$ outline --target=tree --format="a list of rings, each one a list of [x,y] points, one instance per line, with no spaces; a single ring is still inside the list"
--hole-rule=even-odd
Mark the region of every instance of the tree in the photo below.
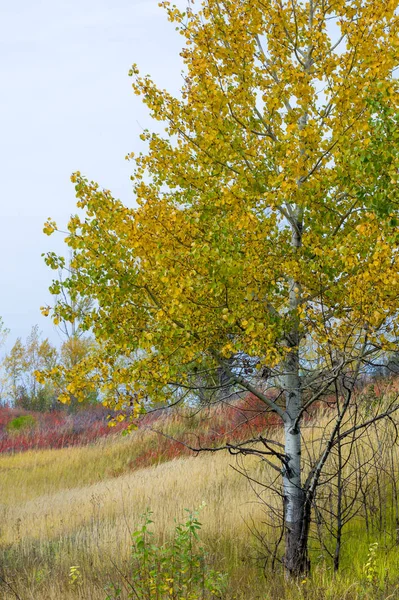
[[[2,363],[5,374],[5,387],[14,405],[27,410],[36,410],[43,411],[56,408],[57,402],[57,397],[64,387],[64,382],[56,376],[60,369],[71,370],[93,352],[95,346],[91,338],[82,336],[79,327],[75,325],[74,333],[64,340],[58,351],[47,338],[43,339],[37,325],[33,327],[25,343],[18,337],[9,353],[5,357]],[[81,400],[84,404],[93,403],[98,400],[97,392],[91,390]],[[38,381],[35,374],[41,371],[50,372],[53,376],[46,381]],[[72,410],[76,408],[77,403],[72,394],[69,404]],[[62,327],[68,328],[68,323],[63,323]]]
[[[92,337],[87,334],[86,319],[93,310],[94,304],[93,299],[88,296],[82,296],[73,289],[69,289],[68,279],[65,280],[65,274],[74,275],[73,258],[73,253],[71,253],[67,264],[63,259],[58,262],[58,278],[53,281],[50,290],[56,298],[57,306],[61,309],[58,317],[53,320],[63,338],[59,354],[58,369],[53,372],[53,380],[56,384],[58,389],[62,389],[64,384],[61,374],[64,371],[68,372],[86,359],[90,359],[90,355],[95,351],[95,343]],[[89,403],[94,403],[98,401],[98,394],[96,389],[92,387],[85,391],[84,398],[81,394],[80,402]],[[67,403],[72,411],[77,408],[77,399],[71,391],[67,396]],[[43,306],[40,311],[47,316],[50,310],[49,306]]]
[[[77,340],[85,337],[85,341],[82,343],[81,347],[88,346],[88,339],[86,333],[85,320],[87,315],[93,310],[94,304],[93,299],[87,296],[83,296],[72,289],[68,289],[68,280],[64,285],[65,274],[74,275],[73,258],[73,253],[71,253],[67,265],[64,260],[59,261],[58,275],[58,279],[53,282],[51,286],[51,293],[56,296],[56,301],[58,305],[63,307],[64,318],[60,318],[55,322],[64,340]],[[44,314],[48,314],[49,307],[42,307],[41,309]],[[71,351],[73,344],[71,342],[69,355],[72,356]],[[81,346],[77,343],[75,349]],[[81,355],[81,350],[75,350]]]
[[[7,329],[4,325],[3,319],[0,316],[0,347],[3,345],[9,333],[9,329]]]
[[[282,477],[285,535],[284,565],[288,575],[297,576],[309,569],[307,548],[312,505],[324,466],[339,442],[349,435],[357,435],[372,422],[397,411],[398,403],[376,404],[371,413],[361,418],[354,391],[360,376],[380,354],[396,350],[398,337],[398,212],[399,144],[398,83],[393,74],[399,63],[397,1],[319,0],[207,0],[201,7],[191,6],[184,12],[166,2],[162,3],[184,39],[184,83],[179,97],[174,97],[140,74],[136,64],[131,70],[134,92],[142,97],[153,118],[165,124],[163,133],[142,132],[146,148],[136,159],[133,180],[137,208],[128,208],[78,172],[72,178],[82,215],[70,218],[67,243],[74,253],[70,277],[64,283],[68,290],[96,301],[86,320],[98,343],[97,353],[62,375],[69,380],[68,391],[78,395],[86,385],[101,386],[105,401],[117,410],[133,406],[137,415],[144,404],[161,400],[170,405],[189,396],[213,374],[224,372],[217,388],[250,392],[280,418],[284,431],[284,445],[260,438],[236,449],[268,458]],[[301,449],[304,414],[333,390],[335,395],[334,416],[317,456],[305,457]],[[54,308],[53,319],[69,318],[62,303]],[[63,260],[51,253],[45,260],[56,270]],[[49,219],[43,231],[51,235],[57,225]],[[348,418],[356,414],[355,426]]]
[[[0,348],[2,347],[9,333],[9,331],[4,325],[3,319],[0,316]],[[5,379],[4,374],[0,372],[0,402],[3,402],[3,399],[5,399],[6,380]],[[2,366],[0,362],[0,369],[1,367]]]
[[[14,403],[16,403],[18,396],[18,392],[20,383],[20,379],[25,369],[25,363],[24,358],[25,350],[22,342],[19,337],[14,344],[11,350],[4,360],[3,363],[9,385],[9,393]]]
[[[41,339],[39,328],[36,324],[24,344],[19,337],[2,363],[9,383],[9,393],[15,405],[28,410],[47,410],[53,406],[55,398],[55,389],[50,381],[39,384],[34,375],[34,371],[43,369],[50,373],[57,363],[57,350],[51,344],[47,338]]]

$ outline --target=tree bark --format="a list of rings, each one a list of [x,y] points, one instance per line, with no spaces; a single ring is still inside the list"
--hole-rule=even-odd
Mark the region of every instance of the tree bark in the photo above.
[[[290,329],[286,336],[288,351],[284,366],[284,383],[286,403],[285,426],[285,463],[283,475],[285,538],[285,551],[284,564],[287,577],[298,577],[308,572],[309,566],[307,547],[310,521],[311,505],[302,484],[301,445],[300,417],[302,406],[302,395],[299,358],[300,335],[299,320],[297,312],[300,302],[301,286],[293,277],[290,281],[289,299]],[[298,206],[292,224],[292,246],[297,250],[302,246],[302,236],[303,218],[301,210]]]
[[[292,349],[286,361],[286,411],[287,417],[285,425],[285,453],[286,461],[283,475],[285,536],[285,549],[284,566],[288,577],[298,577],[308,572],[309,568],[308,554],[307,550],[311,503],[302,485],[301,470],[301,438],[300,427],[296,423],[302,404],[301,384],[299,374],[298,353],[296,349]]]

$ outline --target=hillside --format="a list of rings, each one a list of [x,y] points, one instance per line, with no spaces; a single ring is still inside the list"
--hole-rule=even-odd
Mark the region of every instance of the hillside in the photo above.
[[[279,423],[272,413],[265,414],[262,403],[250,395],[245,398],[198,411],[178,410],[170,412],[159,409],[142,416],[135,424],[141,432],[153,429],[164,432],[170,438],[158,436],[155,449],[153,443],[141,447],[140,456],[135,455],[135,466],[144,466],[189,452],[185,446],[176,440],[180,439],[189,445],[211,445],[223,441],[227,435],[230,440],[240,441]],[[88,445],[100,439],[116,435],[127,429],[128,421],[118,421],[118,413],[107,410],[100,405],[69,414],[64,411],[38,412],[4,407],[0,409],[0,453],[23,452],[29,450],[63,448]],[[110,428],[110,421],[113,417],[115,421]]]
[[[379,530],[376,522],[367,533],[359,518],[354,519],[345,532],[341,571],[332,584],[331,565],[314,540],[312,552],[316,559],[313,580],[294,588],[285,583],[279,570],[265,579],[261,575],[266,550],[254,538],[254,525],[267,539],[274,535],[266,526],[264,501],[274,502],[268,491],[245,479],[239,471],[244,465],[253,480],[265,481],[274,476],[269,467],[253,457],[239,459],[224,452],[194,455],[182,445],[149,429],[161,426],[167,436],[212,442],[234,432],[239,437],[245,428],[265,427],[259,416],[236,426],[243,414],[242,405],[239,410],[228,408],[215,409],[191,421],[191,434],[187,435],[187,415],[146,417],[139,430],[124,438],[119,434],[101,438],[89,445],[55,449],[41,449],[15,453],[4,453],[0,456],[1,566],[1,597],[39,600],[80,599],[106,600],[105,586],[129,573],[128,559],[132,532],[140,521],[140,515],[149,507],[154,513],[154,529],[161,542],[167,539],[174,526],[174,521],[183,519],[185,508],[194,509],[205,503],[200,519],[203,524],[201,535],[211,565],[230,576],[226,598],[274,600],[285,598],[332,599],[365,599],[395,597],[398,582],[399,550],[390,536],[392,511],[385,502],[384,530]],[[370,586],[365,576],[369,545],[375,542],[379,544],[375,564],[379,584]],[[306,436],[316,442],[315,430],[328,426],[328,409],[320,410],[308,427]],[[78,567],[80,582],[71,584],[70,567]],[[379,432],[375,431],[368,440],[374,443]],[[375,476],[375,470],[367,473],[369,481]],[[398,465],[399,455],[395,447],[395,460]]]

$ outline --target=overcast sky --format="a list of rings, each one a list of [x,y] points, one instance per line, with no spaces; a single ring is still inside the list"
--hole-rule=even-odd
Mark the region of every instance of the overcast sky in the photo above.
[[[3,0],[0,4],[0,161],[1,185],[0,208],[0,315],[11,332],[7,346],[19,336],[26,338],[33,324],[38,324],[45,335],[55,342],[60,338],[51,322],[40,315],[40,306],[51,301],[47,288],[53,274],[44,264],[40,253],[48,250],[63,251],[62,237],[57,233],[49,238],[41,232],[46,217],[53,217],[60,228],[65,225],[75,206],[74,190],[69,178],[73,171],[78,170],[113,191],[114,195],[132,205],[133,199],[129,177],[131,166],[123,159],[128,152],[138,150],[140,146],[139,135],[143,126],[150,126],[150,121],[140,99],[131,91],[131,80],[127,75],[130,65],[136,61],[143,73],[150,73],[160,85],[174,91],[179,90],[181,65],[179,55],[182,39],[167,20],[163,9],[158,7],[158,0],[47,0],[8,2]],[[184,6],[184,0],[176,3]]]

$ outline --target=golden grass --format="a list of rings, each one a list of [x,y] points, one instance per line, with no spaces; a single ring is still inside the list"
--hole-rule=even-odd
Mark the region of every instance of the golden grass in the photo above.
[[[246,504],[249,496],[244,480],[239,474],[232,472],[227,475],[231,461],[226,455],[195,458],[183,458],[115,478],[105,479],[96,483],[79,486],[61,488],[59,479],[56,487],[50,479],[47,490],[41,464],[38,482],[41,492],[39,496],[37,489],[22,502],[15,504],[15,494],[12,489],[10,495],[3,489],[2,496],[2,544],[12,543],[15,539],[16,522],[19,518],[18,532],[24,542],[32,539],[45,540],[58,536],[66,536],[78,533],[83,537],[88,524],[91,536],[93,528],[101,524],[95,542],[96,547],[101,537],[108,539],[107,524],[112,523],[111,529],[118,537],[126,527],[126,523],[136,524],[139,516],[147,507],[151,507],[157,515],[157,523],[163,532],[173,525],[173,518],[182,516],[184,507],[195,507],[205,501],[208,513],[212,516],[212,525],[218,524],[219,531],[211,530],[211,534],[239,535],[241,511],[247,512]],[[57,456],[57,469],[71,469],[67,456]],[[33,480],[34,469],[28,479]]]
[[[98,443],[91,447],[32,452],[11,456],[0,456],[1,489],[0,494],[1,544],[18,562],[29,587],[35,587],[35,579],[47,575],[41,571],[54,568],[65,584],[70,566],[79,564],[90,588],[94,574],[106,569],[112,572],[112,562],[120,563],[121,558],[127,559],[130,545],[130,532],[138,523],[141,515],[147,507],[153,509],[157,530],[163,538],[173,528],[174,520],[183,518],[185,508],[194,509],[205,501],[203,538],[208,541],[213,554],[225,553],[226,544],[231,548],[230,557],[238,554],[248,540],[248,533],[245,521],[251,513],[256,519],[259,506],[249,503],[252,498],[244,478],[229,467],[236,462],[233,457],[223,454],[184,458],[115,477],[113,472],[128,468],[135,446],[142,436],[139,432],[128,438]],[[64,596],[41,596],[38,583],[35,598],[63,598]],[[59,586],[59,581],[52,581],[48,572],[47,584]],[[38,567],[31,567],[36,560]],[[261,465],[254,465],[256,471]]]

